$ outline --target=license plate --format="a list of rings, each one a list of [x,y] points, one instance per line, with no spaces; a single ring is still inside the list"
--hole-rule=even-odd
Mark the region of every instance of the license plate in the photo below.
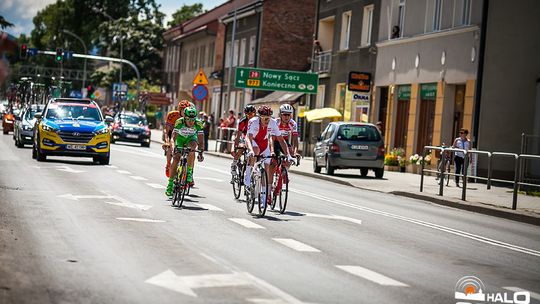
[[[86,146],[82,145],[66,145],[66,148],[70,150],[86,150]]]
[[[356,150],[369,150],[369,147],[366,145],[351,145],[351,149]]]
[[[129,138],[137,139],[139,136],[134,134],[127,134],[126,137]]]

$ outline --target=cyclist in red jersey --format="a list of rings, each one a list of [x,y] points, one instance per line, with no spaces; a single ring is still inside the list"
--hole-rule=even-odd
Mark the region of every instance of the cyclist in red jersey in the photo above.
[[[292,115],[294,111],[293,107],[288,104],[284,104],[280,106],[280,112],[279,116],[276,120],[278,128],[288,147],[288,153],[294,157],[298,157],[298,133],[297,126],[296,122],[292,119]],[[272,140],[273,144],[271,146],[271,153],[274,155],[279,156],[283,153],[285,154],[281,148],[280,144],[276,140]],[[272,184],[273,174],[276,166],[276,162],[274,160],[270,165],[270,181]],[[290,162],[286,161],[284,164],[288,169],[290,166]]]
[[[249,160],[244,179],[244,185],[251,185],[251,172],[255,162],[255,155],[260,156],[270,156],[270,148],[269,137],[274,136],[281,146],[283,151],[287,151],[288,161],[295,160],[289,153],[287,146],[278,128],[276,121],[272,117],[272,109],[268,106],[260,106],[257,112],[260,115],[249,120],[248,127],[246,145],[248,149]],[[264,161],[267,174],[267,182],[270,179],[268,167],[269,167],[270,159]],[[261,196],[266,196],[266,186],[261,191]],[[267,199],[271,200],[270,195]]]
[[[238,160],[242,154],[245,148],[245,138],[248,128],[248,121],[256,115],[256,108],[252,105],[247,105],[244,110],[245,117],[240,120],[238,126],[234,143],[234,148],[231,154],[233,157],[233,161],[231,165],[231,169],[232,171],[236,170]]]

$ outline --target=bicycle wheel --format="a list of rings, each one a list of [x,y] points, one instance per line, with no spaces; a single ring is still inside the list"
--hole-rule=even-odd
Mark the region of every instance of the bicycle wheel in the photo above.
[[[269,196],[268,189],[267,178],[265,169],[261,167],[260,172],[260,179],[256,185],[259,189],[259,191],[256,191],[257,195],[256,199],[258,203],[257,206],[258,204],[259,217],[263,217],[265,214],[267,208],[268,194]],[[261,194],[263,189],[265,189],[265,195],[264,195],[261,200]]]
[[[254,185],[258,183],[258,179],[257,175],[252,172],[251,177],[251,183],[252,184],[244,186],[246,187],[246,204],[248,213],[252,213],[252,212],[254,208],[256,197],[258,195],[255,190],[255,186]]]
[[[241,186],[240,171],[239,171],[241,166],[242,165],[238,164],[236,170],[237,168],[237,172],[232,174],[232,183],[234,198],[237,199],[240,197],[241,191]]]
[[[446,168],[445,167],[447,174],[445,174],[446,178],[446,186],[449,186],[450,178],[451,180],[451,174],[450,176],[451,170],[450,161],[447,161]]]
[[[183,167],[182,165],[182,170],[181,177],[179,185],[180,191],[180,196],[179,203],[178,207],[181,208],[184,201],[185,196],[189,189],[187,183],[187,166],[185,163]]]
[[[288,177],[288,173],[286,168],[282,168],[280,184],[279,199],[279,208],[280,214],[284,213],[286,209],[288,197],[288,184],[289,182]]]
[[[179,187],[179,182],[177,178],[175,178],[174,182],[173,191],[172,206],[175,206],[179,200]]]
[[[281,169],[277,168],[276,169],[274,173],[272,186],[271,191],[272,195],[271,205],[270,203],[271,210],[274,210],[275,209],[277,197],[279,195],[275,195],[280,191],[280,180],[281,182],[279,171]]]

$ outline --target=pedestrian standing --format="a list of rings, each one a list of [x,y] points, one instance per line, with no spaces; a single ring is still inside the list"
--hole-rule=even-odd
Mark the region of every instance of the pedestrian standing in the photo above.
[[[461,149],[466,151],[470,149],[470,142],[467,137],[469,133],[467,129],[459,129],[459,136],[454,141],[452,147],[457,149]],[[456,173],[455,180],[456,186],[459,187],[459,173],[460,175],[463,169],[464,172],[464,165],[465,153],[460,151],[455,152],[454,160],[455,166],[455,175]]]
[[[208,143],[210,131],[211,122],[210,121],[208,115],[204,114],[203,116],[204,128],[203,126],[204,142],[204,151],[208,151]]]

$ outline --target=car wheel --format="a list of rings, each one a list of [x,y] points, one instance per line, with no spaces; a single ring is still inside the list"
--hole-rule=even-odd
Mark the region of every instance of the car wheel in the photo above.
[[[321,167],[317,165],[317,162],[316,157],[314,154],[313,161],[313,171],[316,173],[320,173],[321,171]]]
[[[334,175],[334,171],[335,169],[330,164],[329,157],[326,157],[326,167],[325,165],[326,170],[326,174],[329,175]]]
[[[368,173],[368,169],[366,168],[361,168],[360,171],[360,173],[362,177],[366,177]]]
[[[16,146],[19,148],[23,148],[24,146],[24,144],[21,139],[20,141],[17,137],[16,139]]]
[[[41,162],[46,161],[46,154],[42,151],[41,150],[39,147],[36,147],[36,151],[37,155],[36,153],[37,160]]]
[[[383,178],[384,172],[384,168],[376,168],[378,169],[374,169],[375,173],[375,177],[379,179]]]
[[[32,147],[32,158],[35,159],[37,158],[36,148],[34,144]]]
[[[103,156],[99,158],[99,164],[102,165],[109,165],[110,161],[110,154],[105,155],[107,156]]]
[[[8,134],[8,131],[5,127],[3,130],[3,134],[6,135]]]
[[[141,143],[141,146],[144,147],[150,147],[150,142],[146,143],[142,142],[144,143]]]

